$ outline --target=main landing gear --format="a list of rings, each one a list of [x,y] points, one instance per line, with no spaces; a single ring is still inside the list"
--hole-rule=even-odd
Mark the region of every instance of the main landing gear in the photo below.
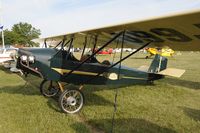
[[[42,94],[43,95],[46,97],[51,97],[56,95],[59,91],[59,84],[56,82],[47,80],[43,80],[40,85],[40,91]]]
[[[40,91],[44,96],[48,97],[52,97],[59,93],[59,90],[61,93],[59,97],[59,105],[63,112],[67,113],[72,114],[79,112],[82,108],[84,103],[84,96],[81,90],[83,86],[81,86],[78,88],[74,86],[70,86],[70,85],[65,88],[63,86],[60,82],[56,82],[47,80],[43,80],[40,86]]]

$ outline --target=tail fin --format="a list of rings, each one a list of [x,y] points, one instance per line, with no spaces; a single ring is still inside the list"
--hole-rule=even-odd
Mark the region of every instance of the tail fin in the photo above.
[[[161,56],[157,54],[157,56],[156,54],[148,70],[149,73],[157,73],[161,71],[166,69],[167,67],[167,63],[168,59],[165,57]]]
[[[167,67],[167,60],[168,62],[167,58],[159,55],[156,55],[150,66],[148,70],[149,73],[152,73],[162,75],[177,77],[181,77],[184,73],[186,71],[182,69],[168,68]]]

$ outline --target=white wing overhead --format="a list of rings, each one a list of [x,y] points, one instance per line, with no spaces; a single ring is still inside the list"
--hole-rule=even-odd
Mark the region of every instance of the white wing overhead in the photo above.
[[[50,37],[43,38],[32,40],[36,42],[47,40],[54,40],[54,41],[58,40],[63,39],[64,36],[69,37],[74,34],[79,40],[83,40],[85,35],[90,34],[90,35],[94,35],[98,34],[105,37],[110,37],[121,31],[125,30],[127,31],[126,33],[125,40],[129,48],[130,47],[134,47],[136,43],[137,44],[139,45],[149,41],[153,41],[152,45],[158,47],[168,46],[169,47],[175,50],[192,51],[199,51],[200,49],[200,8],[199,10],[180,13],[181,14],[171,14],[171,15],[154,18],[150,18],[137,21],[135,21],[103,27],[81,31],[73,33],[67,33],[63,35],[54,36]]]

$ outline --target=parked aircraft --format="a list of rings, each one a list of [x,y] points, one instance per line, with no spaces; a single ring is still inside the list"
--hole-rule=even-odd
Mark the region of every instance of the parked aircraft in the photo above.
[[[151,57],[157,54],[162,55],[160,56],[170,57],[174,55],[175,51],[169,48],[146,48],[146,50],[149,54],[150,55],[146,56],[146,59]]]
[[[55,96],[60,90],[62,93],[59,99],[59,105],[64,112],[71,113],[76,113],[83,107],[84,101],[83,89],[86,84],[100,85],[113,84],[131,84],[140,81],[152,82],[155,80],[162,79],[165,75],[179,77],[186,71],[172,68],[167,68],[167,58],[157,54],[154,58],[150,66],[151,67],[130,68],[122,65],[121,63],[125,60],[139,51],[147,47],[168,47],[174,50],[187,51],[200,51],[200,10],[196,11],[193,11],[170,15],[171,16],[162,16],[159,18],[146,19],[139,21],[135,21],[107,26],[70,33],[37,39],[33,41],[44,41],[44,44],[48,43],[48,40],[53,40],[59,42],[55,48],[45,48],[41,49],[29,48],[19,48],[18,55],[17,67],[22,70],[26,74],[30,73],[36,75],[44,79],[40,86],[40,90],[43,95],[48,97]],[[95,56],[99,52],[105,48],[108,47],[116,48],[118,46],[123,52],[123,48],[127,47],[137,49],[125,56],[124,57],[121,51],[119,60],[115,62],[110,62],[106,59],[102,62],[98,61]],[[80,59],[75,58],[72,51],[71,53],[70,51],[72,47],[82,47],[83,49],[82,54]],[[85,59],[85,49],[88,45],[88,41],[92,39],[94,45],[90,45],[92,52]],[[63,83],[79,85],[79,87],[77,88],[66,86]],[[61,49],[56,49],[59,45]]]

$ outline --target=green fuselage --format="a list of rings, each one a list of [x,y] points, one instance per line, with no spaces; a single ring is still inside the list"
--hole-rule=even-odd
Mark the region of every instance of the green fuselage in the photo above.
[[[109,67],[113,64],[108,65],[100,63],[93,57],[90,61],[85,62],[81,65],[82,62],[78,60],[70,53],[64,50],[60,50],[47,48],[46,49],[32,48],[28,48],[26,49],[19,49],[18,56],[18,60],[17,67],[21,69],[25,72],[26,72],[38,75],[40,72],[44,79],[65,82],[75,84],[93,84],[97,85],[112,84],[134,84],[138,82],[142,82],[151,81],[162,78],[162,77],[163,76],[152,73],[150,73],[127,67],[118,65],[111,67]],[[23,55],[30,56],[30,55],[35,57],[35,59],[34,63],[21,62],[21,61],[20,57]],[[24,67],[21,63],[22,63],[29,67]],[[76,67],[80,65],[81,66],[77,68]],[[36,73],[35,71],[39,72],[38,73]],[[70,73],[71,71],[71,74],[67,74]]]

